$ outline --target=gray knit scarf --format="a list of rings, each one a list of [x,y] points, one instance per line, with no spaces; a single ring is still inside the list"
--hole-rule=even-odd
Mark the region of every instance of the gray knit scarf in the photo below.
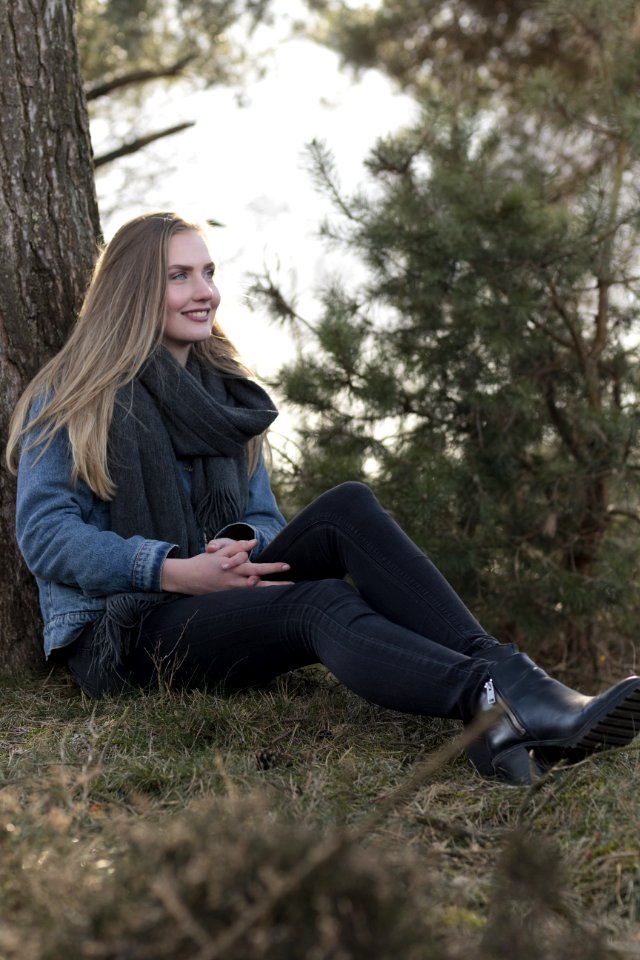
[[[138,377],[117,393],[108,446],[108,468],[118,490],[110,505],[110,530],[125,538],[137,535],[178,545],[172,555],[185,558],[203,551],[205,543],[224,526],[242,519],[248,499],[247,441],[265,431],[278,414],[263,388],[245,377],[223,375],[191,356],[184,369],[163,346],[149,358]],[[118,664],[134,633],[151,607],[176,595],[163,593],[124,593],[108,597],[106,611],[96,626],[95,649],[100,664]],[[187,466],[191,479],[190,496],[181,473]]]

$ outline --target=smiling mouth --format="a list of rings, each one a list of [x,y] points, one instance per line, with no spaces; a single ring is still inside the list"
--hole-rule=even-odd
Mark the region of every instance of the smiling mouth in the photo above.
[[[208,310],[191,311],[187,311],[182,314],[190,319],[198,321],[203,321],[208,319],[210,315],[210,311]]]

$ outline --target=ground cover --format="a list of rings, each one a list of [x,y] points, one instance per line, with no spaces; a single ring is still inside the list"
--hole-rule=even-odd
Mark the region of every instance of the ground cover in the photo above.
[[[0,957],[10,960],[72,960],[76,958],[206,960],[385,958],[389,960],[450,960],[465,956],[557,960],[640,956],[640,846],[637,748],[593,760],[531,788],[509,788],[474,777],[463,758],[442,758],[461,729],[454,723],[402,716],[368,705],[340,687],[322,668],[307,668],[262,690],[227,696],[166,691],[120,699],[90,702],[60,673],[3,681],[0,721]]]

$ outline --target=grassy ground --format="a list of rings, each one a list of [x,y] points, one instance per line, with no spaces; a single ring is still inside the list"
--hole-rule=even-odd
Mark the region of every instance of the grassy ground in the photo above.
[[[89,701],[60,673],[3,683],[0,722],[0,958],[10,960],[72,960],[76,958],[206,960],[385,958],[389,960],[455,960],[460,957],[564,960],[640,956],[640,800],[637,787],[640,755],[637,748],[583,764],[531,789],[506,787],[474,777],[462,757],[441,763],[436,752],[460,732],[455,724],[402,716],[367,705],[337,685],[321,668],[308,668],[264,690],[230,696],[162,691],[121,700]],[[422,762],[437,756],[429,771]]]

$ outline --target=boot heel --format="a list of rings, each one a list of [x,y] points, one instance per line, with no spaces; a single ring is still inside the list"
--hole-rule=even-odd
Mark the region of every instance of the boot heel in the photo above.
[[[534,759],[525,746],[521,746],[496,755],[493,759],[493,765],[494,775],[516,784],[531,785],[537,771]]]
[[[492,753],[485,737],[481,737],[468,746],[465,751],[467,758],[471,764],[479,774],[485,777],[495,777],[496,775],[492,760]]]

